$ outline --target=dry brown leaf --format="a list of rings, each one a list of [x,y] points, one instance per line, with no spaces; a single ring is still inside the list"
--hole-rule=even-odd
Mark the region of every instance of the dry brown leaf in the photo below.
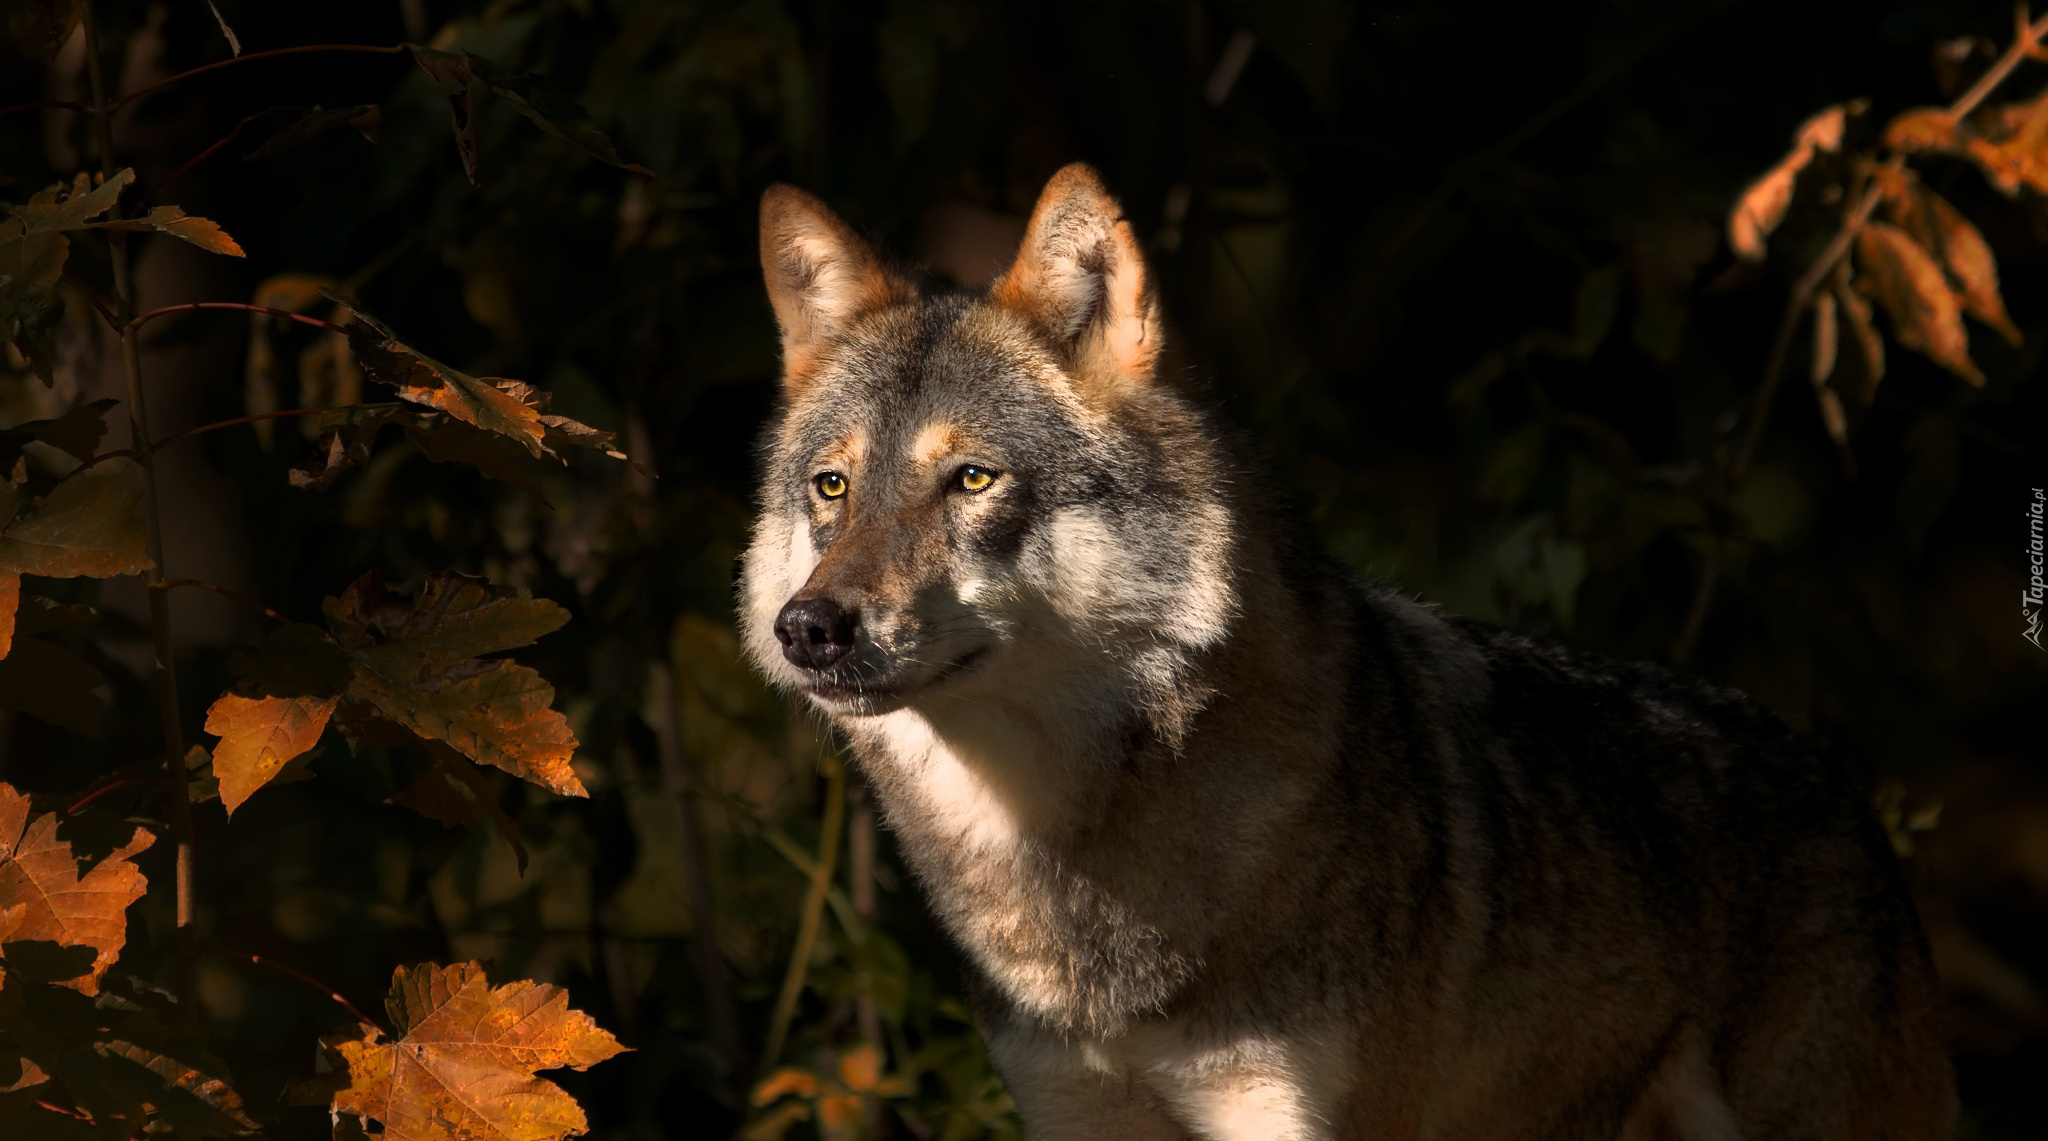
[[[1916,350],[1973,384],[1981,386],[1985,379],[1969,357],[1967,338],[1959,305],[1935,259],[1901,228],[1874,219],[1863,227],[1857,238],[1857,259],[1872,292],[1885,309],[1895,338],[1903,345]]]
[[[1995,257],[1980,231],[1947,201],[1928,190],[1925,194],[1947,272],[1954,285],[1964,312],[1996,330],[2010,344],[2017,348],[2024,338],[2008,316],[2001,294]]]
[[[88,946],[96,952],[91,972],[69,984],[87,994],[97,994],[99,977],[117,960],[126,938],[126,908],[146,893],[147,881],[129,859],[153,844],[154,835],[138,827],[127,843],[102,859],[82,877],[69,845],[57,837],[57,815],[49,812],[31,820],[29,799],[8,785],[0,784],[0,908],[26,908],[7,941],[41,940],[67,946]]]
[[[1883,142],[1886,147],[1903,153],[1946,152],[1958,149],[1959,144],[1956,120],[1943,108],[1917,108],[1902,113],[1892,119],[1884,131]]]
[[[618,1042],[585,1014],[568,1008],[565,990],[526,980],[491,989],[478,963],[444,967],[428,964],[397,971],[386,1003],[398,1040],[382,1041],[375,1035],[327,1043],[345,1071],[347,1084],[333,1096],[332,1111],[382,1123],[384,1141],[554,1141],[585,1132],[588,1122],[577,1103],[558,1087],[533,1075],[537,1071],[565,1067],[583,1070],[623,1051]]]
[[[1751,262],[1764,260],[1767,238],[1783,220],[1792,200],[1798,175],[1811,163],[1816,152],[1834,152],[1839,150],[1851,105],[1843,104],[1829,107],[1803,123],[1795,134],[1794,148],[1739,196],[1728,219],[1729,244],[1737,257]]]
[[[331,696],[247,697],[230,693],[222,695],[208,710],[204,730],[221,738],[213,753],[213,772],[218,778],[221,801],[229,815],[282,770],[286,764],[316,746],[340,698]]]
[[[393,386],[402,400],[440,410],[469,424],[516,440],[533,456],[543,455],[546,430],[537,411],[491,384],[454,369],[413,350],[368,316],[359,312],[348,327],[350,345],[359,364],[369,378]]]
[[[1822,292],[1814,300],[1814,336],[1812,354],[1811,380],[1816,384],[1824,383],[1832,374],[1836,365],[1838,346],[1837,304],[1832,293]]]
[[[0,574],[32,574],[49,577],[106,577],[143,572],[152,565],[147,553],[147,531],[140,514],[141,491],[115,476],[94,470],[67,479],[22,517],[0,530]]]

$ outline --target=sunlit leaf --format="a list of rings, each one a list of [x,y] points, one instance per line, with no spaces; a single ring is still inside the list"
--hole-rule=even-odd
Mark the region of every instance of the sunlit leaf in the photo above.
[[[1931,255],[1900,228],[1874,219],[1863,227],[1857,238],[1857,261],[1874,296],[1885,309],[1895,338],[1903,345],[1916,350],[1975,385],[1983,385],[1984,377],[1970,359],[1959,305],[1940,268]]]
[[[20,600],[20,578],[17,573],[0,573],[0,659],[4,659],[10,651],[15,636],[16,616]]]
[[[286,764],[316,746],[340,697],[269,697],[251,698],[228,692],[217,699],[207,712],[204,730],[221,738],[213,753],[213,767],[224,809],[230,814],[280,772]]]
[[[848,1089],[858,1093],[874,1092],[881,1082],[881,1054],[873,1044],[862,1042],[840,1054],[838,1061],[840,1080]]]
[[[1874,311],[1869,301],[1850,285],[1845,273],[1830,289],[1838,304],[1840,321],[1846,325],[1851,335],[1850,344],[1854,350],[1861,386],[1850,394],[1861,405],[1868,405],[1885,374],[1885,352],[1882,338],[1874,324]]]
[[[385,1141],[466,1141],[475,1137],[503,1141],[557,1141],[588,1129],[584,1111],[560,1088],[534,1075],[536,1071],[566,1067],[582,1070],[618,1054],[623,1048],[584,1013],[567,1008],[568,994],[558,987],[524,980],[491,989],[478,963],[442,967],[430,964],[397,971],[386,1003],[397,1038],[388,1042],[373,1034],[326,1043],[344,1071],[346,1082],[333,1097],[333,1111],[382,1123]]]
[[[765,1106],[785,1096],[793,1095],[805,1098],[814,1098],[821,1092],[821,1085],[816,1075],[807,1070],[796,1067],[781,1067],[760,1082],[752,1091],[751,1100],[756,1107]]]
[[[1792,200],[1799,174],[1811,164],[1816,153],[1838,151],[1851,105],[1831,106],[1803,123],[1795,134],[1794,147],[1776,165],[1745,189],[1732,208],[1728,224],[1729,244],[1737,257],[1750,261],[1764,260],[1766,240],[1783,220]]]
[[[1814,326],[1811,359],[1811,379],[1816,385],[1825,382],[1832,374],[1836,365],[1838,343],[1837,305],[1835,297],[1830,293],[1824,292],[1814,299]]]
[[[492,385],[427,357],[401,342],[372,317],[357,311],[356,320],[349,325],[349,338],[356,360],[371,379],[394,387],[403,400],[433,408],[479,428],[516,440],[533,455],[542,455],[546,430],[537,411]]]
[[[153,230],[176,237],[209,252],[236,257],[246,256],[242,248],[215,223],[207,219],[188,215],[178,206],[157,206],[143,217],[92,223],[93,228],[127,231]]]
[[[147,530],[140,513],[141,490],[96,469],[63,481],[53,492],[0,531],[0,574],[32,574],[50,577],[102,577],[140,573],[152,565],[147,552]]]
[[[2048,194],[2048,89],[2034,99],[1993,109],[1978,121],[1988,125],[1981,136],[1967,139],[1963,151],[1977,163],[1990,183],[2008,195],[2016,195],[2023,186],[2039,194]]]
[[[570,764],[577,743],[565,717],[552,708],[554,690],[536,671],[509,661],[477,657],[526,645],[566,623],[568,613],[549,601],[452,571],[428,576],[411,594],[387,590],[373,572],[360,578],[341,597],[327,599],[325,609],[330,629],[353,658],[353,673],[341,717],[351,721],[367,716],[381,717],[428,740],[441,742],[474,761],[491,765],[565,795],[587,795]]]
[[[1893,118],[1883,133],[1883,145],[1903,153],[1954,151],[1959,145],[1956,120],[1943,108],[1918,108],[1901,113]]]
[[[1925,196],[1945,268],[1956,289],[1963,311],[1994,329],[2011,345],[2018,347],[2024,338],[2008,316],[2001,293],[1995,257],[1980,231],[1947,201],[1931,191],[1926,191]]]
[[[85,994],[96,994],[100,978],[119,956],[126,939],[126,908],[146,892],[146,879],[128,860],[154,843],[154,835],[138,827],[128,842],[81,875],[70,846],[57,837],[57,815],[49,812],[31,819],[28,797],[0,783],[0,908],[26,908],[10,939],[48,941],[64,946],[88,946],[96,952],[91,971],[73,984]]]

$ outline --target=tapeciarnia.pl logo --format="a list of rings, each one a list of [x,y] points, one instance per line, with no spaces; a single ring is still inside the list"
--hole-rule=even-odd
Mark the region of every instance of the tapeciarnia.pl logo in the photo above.
[[[2028,509],[2029,535],[2028,556],[2030,567],[2030,576],[2027,588],[2023,593],[2022,617],[2025,623],[2023,637],[2039,649],[2043,649],[2042,630],[2044,600],[2048,600],[2048,583],[2044,583],[2044,561],[2048,561],[2048,556],[2044,556],[2044,508],[2048,508],[2048,501],[2044,501],[2044,489],[2034,487]]]

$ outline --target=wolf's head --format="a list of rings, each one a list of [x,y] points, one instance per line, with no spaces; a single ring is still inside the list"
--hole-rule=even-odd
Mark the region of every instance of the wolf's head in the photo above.
[[[760,251],[783,348],[782,402],[765,438],[760,515],[743,567],[741,617],[750,657],[773,682],[806,693],[829,714],[860,717],[939,702],[1001,700],[1018,692],[1092,694],[1127,708],[1135,689],[1163,698],[1196,653],[1221,639],[1233,615],[1231,469],[1201,416],[1156,377],[1163,327],[1134,232],[1091,169],[1076,164],[1059,172],[1043,191],[1014,264],[984,293],[932,293],[894,272],[815,197],[783,186],[762,199]]]

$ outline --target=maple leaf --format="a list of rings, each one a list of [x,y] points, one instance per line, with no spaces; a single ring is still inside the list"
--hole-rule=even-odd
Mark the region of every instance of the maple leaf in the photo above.
[[[563,795],[587,795],[569,763],[577,742],[564,717],[551,708],[554,689],[533,669],[503,660],[478,657],[526,645],[566,623],[568,613],[552,602],[451,571],[428,576],[408,595],[386,589],[374,571],[357,580],[341,597],[328,599],[324,609],[337,643],[350,654],[352,670],[342,721],[383,720]]]
[[[141,491],[116,477],[94,470],[67,479],[21,517],[0,525],[0,575],[34,574],[49,577],[106,577],[143,572],[152,565],[147,552],[147,531],[140,513]]]
[[[350,347],[368,377],[394,387],[402,400],[436,409],[478,428],[513,439],[535,457],[543,454],[546,429],[536,410],[493,385],[427,357],[402,342],[375,318],[356,310],[356,318],[348,327]]]
[[[429,964],[396,970],[386,1004],[397,1038],[387,1042],[377,1034],[324,1040],[345,1075],[345,1084],[332,1096],[331,1111],[382,1123],[384,1141],[452,1141],[477,1137],[502,1141],[555,1141],[587,1131],[587,1119],[575,1101],[557,1086],[535,1076],[536,1071],[565,1067],[583,1070],[624,1050],[585,1013],[569,1009],[566,990],[526,980],[491,988],[479,963],[444,966]]]
[[[127,843],[96,863],[82,878],[69,845],[58,838],[54,812],[30,819],[29,799],[8,785],[0,784],[0,908],[25,908],[5,942],[36,940],[91,948],[96,952],[90,971],[73,983],[84,994],[96,994],[100,978],[119,956],[126,934],[126,908],[146,892],[147,881],[128,859],[152,845],[155,836],[138,827]]]
[[[203,730],[222,738],[212,755],[212,768],[219,781],[219,794],[228,815],[281,772],[286,764],[316,746],[340,697],[270,697],[250,698],[231,693],[223,695],[209,708]]]

